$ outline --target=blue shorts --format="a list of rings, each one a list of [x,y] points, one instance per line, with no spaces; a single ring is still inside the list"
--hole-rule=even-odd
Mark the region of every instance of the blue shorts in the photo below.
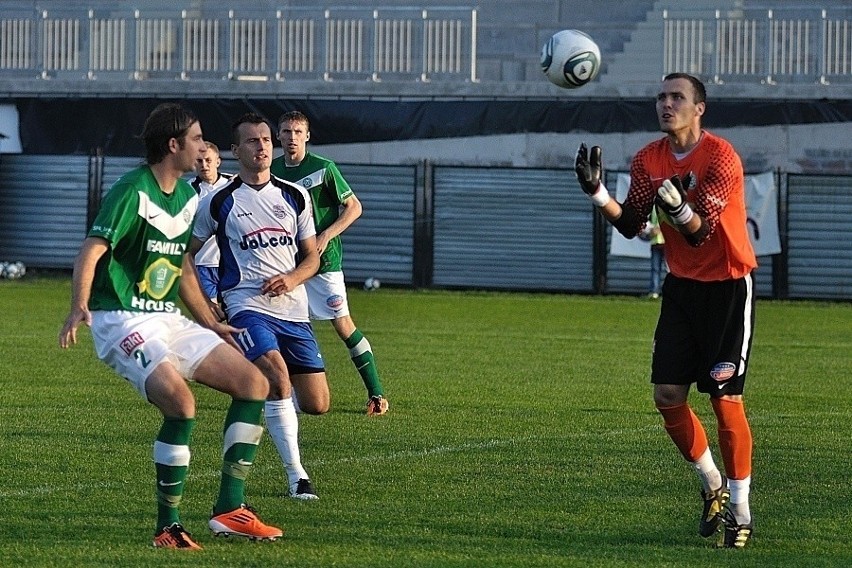
[[[280,320],[269,315],[244,309],[229,319],[229,324],[245,330],[234,337],[248,359],[253,361],[269,351],[276,350],[281,353],[291,375],[318,373],[324,372],[324,363],[310,323]]]
[[[218,296],[218,286],[219,280],[218,267],[212,266],[197,266],[200,284],[202,289],[207,297],[215,301]]]

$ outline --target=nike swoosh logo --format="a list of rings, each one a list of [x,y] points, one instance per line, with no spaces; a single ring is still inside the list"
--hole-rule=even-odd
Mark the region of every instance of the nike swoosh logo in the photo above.
[[[238,459],[237,462],[238,465],[247,466],[251,466],[253,462],[249,462],[242,459]]]
[[[182,483],[181,481],[173,482],[168,483],[163,481],[158,481],[158,484],[163,487],[177,486],[178,485]]]
[[[370,364],[368,361],[367,363],[366,363],[362,365],[357,367],[357,371],[358,369],[359,371],[364,368]]]
[[[157,214],[148,215],[148,217],[147,217],[149,220],[157,217],[161,214],[159,213],[155,213]]]
[[[728,382],[726,382],[718,385],[718,389],[720,390],[727,386],[728,384]]]

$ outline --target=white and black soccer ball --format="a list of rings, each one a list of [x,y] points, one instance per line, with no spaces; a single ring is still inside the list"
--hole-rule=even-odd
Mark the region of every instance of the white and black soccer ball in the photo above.
[[[579,30],[570,29],[557,32],[543,45],[541,52],[541,68],[548,80],[560,87],[570,89],[579,88],[593,80],[599,74],[601,63],[601,58],[599,46],[590,36]]]
[[[364,282],[363,289],[367,291],[374,291],[380,288],[381,284],[378,278],[372,277],[368,277]]]
[[[11,280],[22,278],[26,273],[26,268],[24,264],[19,261],[14,262],[6,263],[4,268],[3,266],[2,274],[4,278]]]

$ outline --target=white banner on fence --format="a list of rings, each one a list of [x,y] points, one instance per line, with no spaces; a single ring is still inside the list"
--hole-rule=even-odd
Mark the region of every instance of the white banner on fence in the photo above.
[[[0,106],[0,154],[4,153],[9,154],[22,152],[20,136],[19,135],[19,115],[17,109],[14,105],[8,105],[4,104]]]
[[[745,176],[745,184],[747,211],[747,222],[754,250],[757,256],[775,255],[781,252],[780,239],[778,229],[777,200],[777,190],[774,173],[770,172]],[[611,255],[641,258],[650,258],[650,244],[638,238],[627,239],[613,229],[610,250]],[[621,173],[617,175],[616,199],[622,203],[626,197],[630,183],[630,174]]]

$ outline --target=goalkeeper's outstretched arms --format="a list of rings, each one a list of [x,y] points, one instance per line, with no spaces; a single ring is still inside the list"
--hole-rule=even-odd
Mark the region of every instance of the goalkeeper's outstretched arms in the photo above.
[[[602,165],[601,150],[600,146],[594,146],[589,150],[584,142],[580,144],[575,161],[575,170],[580,187],[605,218],[609,222],[626,238],[632,238],[639,234],[644,226],[644,220],[640,220],[638,214],[632,207],[624,206],[611,197],[602,180]]]

